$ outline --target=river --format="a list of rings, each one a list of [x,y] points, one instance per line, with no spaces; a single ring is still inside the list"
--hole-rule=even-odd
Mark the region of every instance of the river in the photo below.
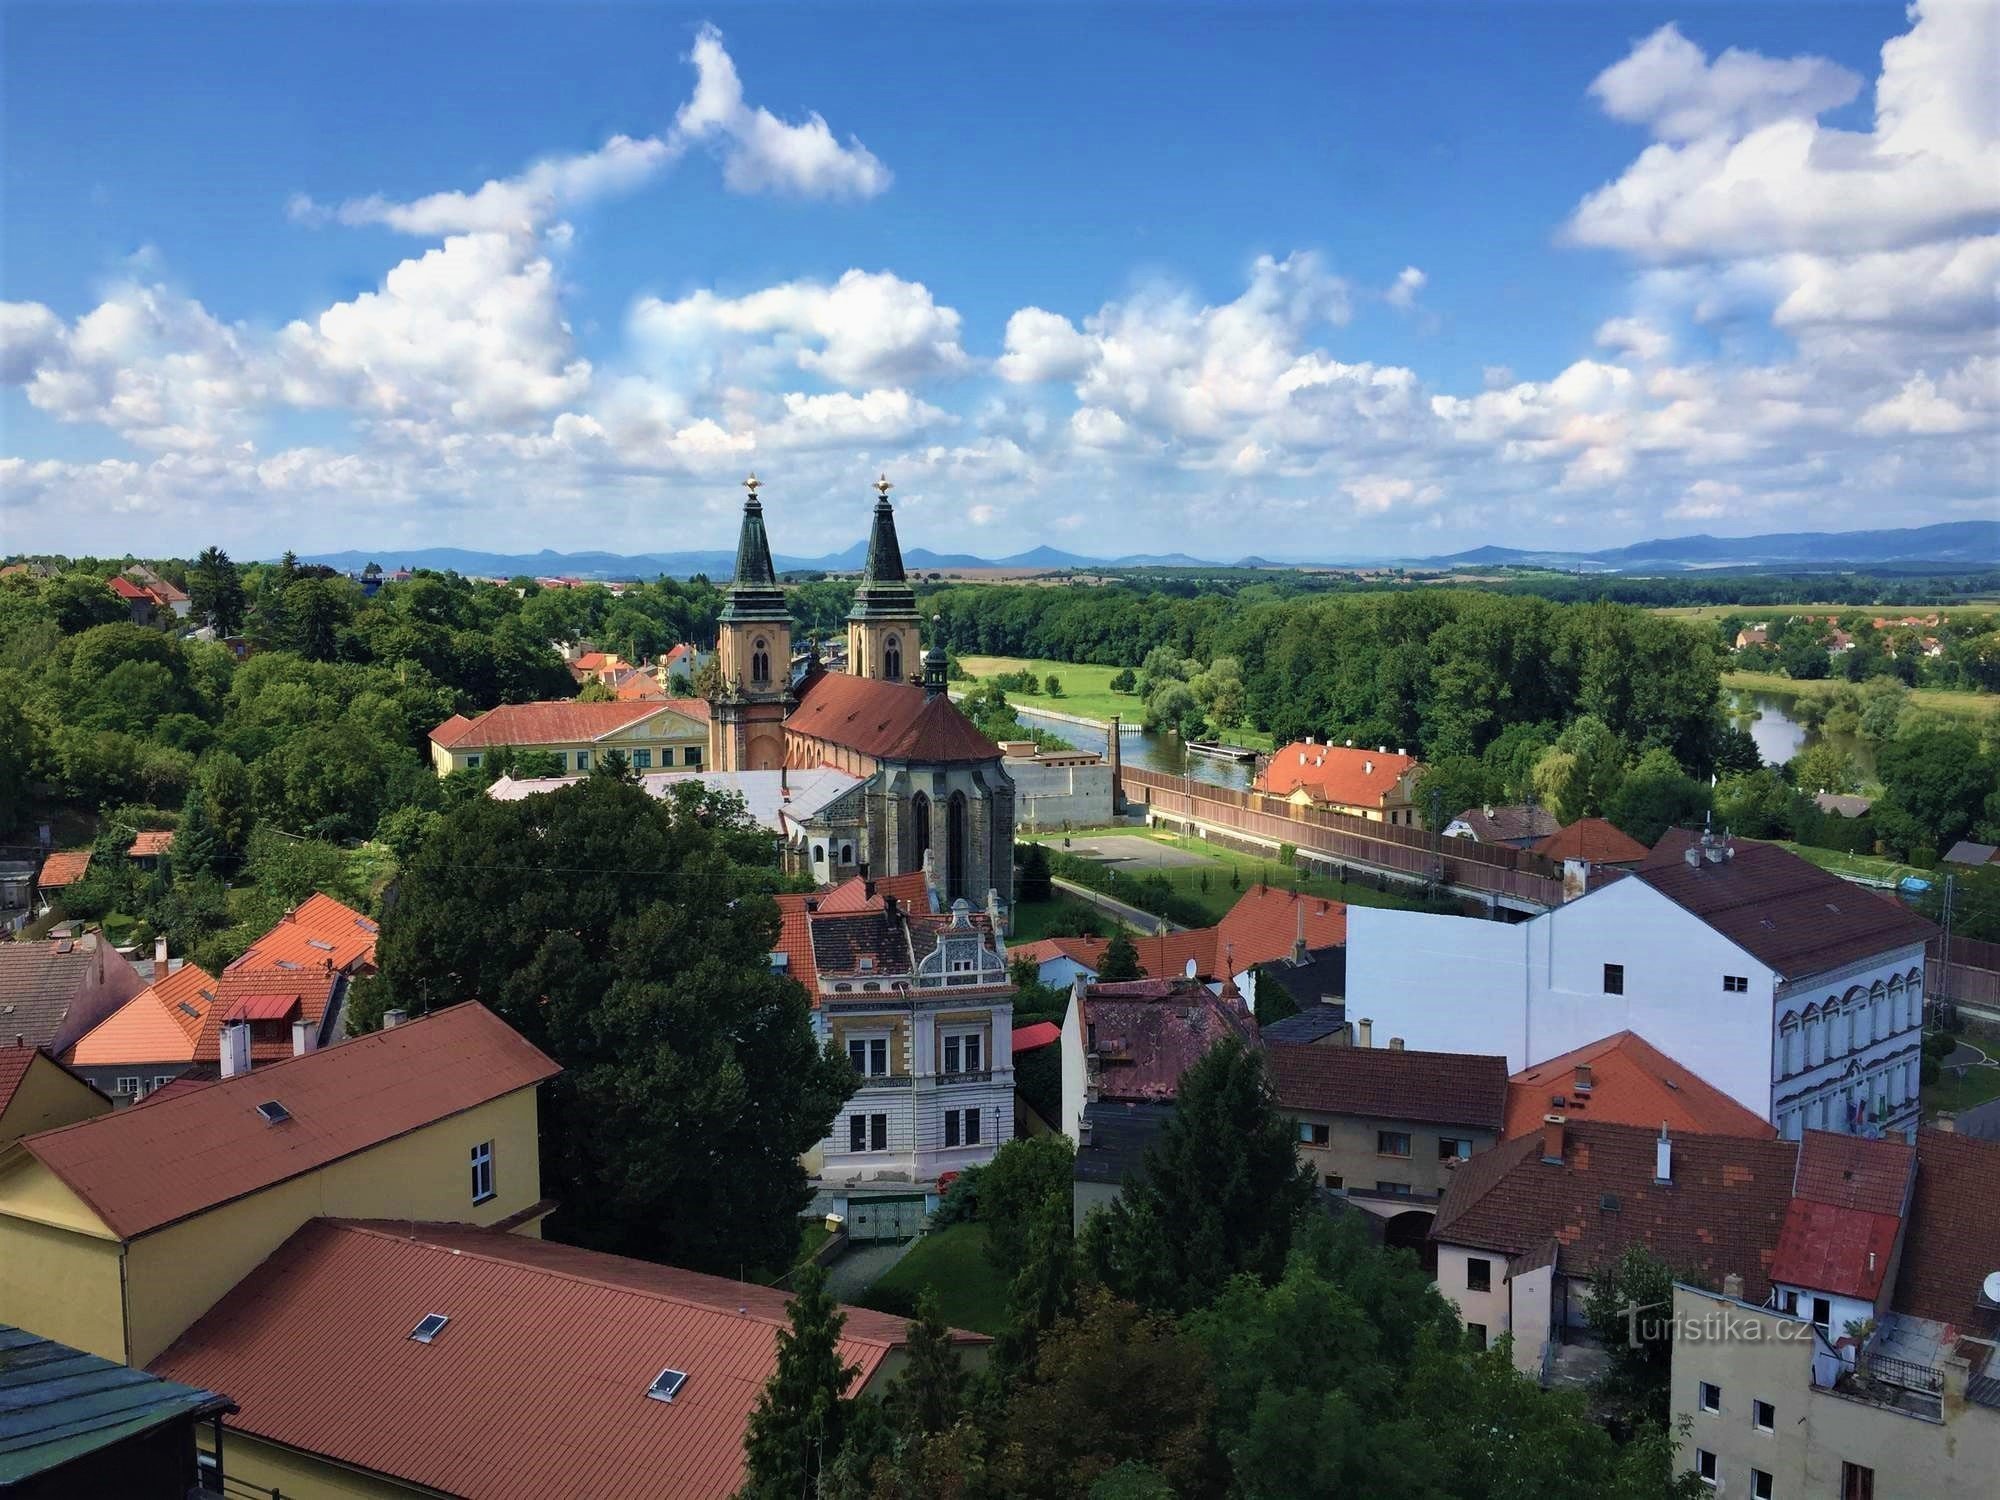
[[[1725,698],[1737,712],[1737,721],[1749,730],[1766,765],[1784,764],[1808,745],[1823,739],[1841,748],[1851,757],[1863,781],[1870,781],[1875,777],[1875,745],[1852,734],[1831,734],[1812,730],[1793,717],[1791,710],[1799,699],[1793,695],[1762,692],[1726,691]],[[1755,719],[1744,719],[1744,713],[1755,713]]]

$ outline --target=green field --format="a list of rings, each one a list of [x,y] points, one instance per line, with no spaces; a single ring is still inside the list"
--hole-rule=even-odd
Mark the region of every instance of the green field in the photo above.
[[[1064,933],[1074,931],[1073,921],[1079,920],[1091,923],[1100,934],[1108,936],[1123,925],[1106,912],[1077,898],[1059,893],[1054,899],[1044,902],[1017,902],[1011,913],[1012,928],[1007,936],[1010,944],[1028,943],[1050,936],[1059,926]]]
[[[1007,1322],[1007,1285],[986,1256],[987,1229],[979,1223],[959,1223],[924,1237],[873,1287],[859,1299],[862,1306],[878,1306],[878,1299],[893,1308],[914,1306],[915,1298],[928,1288],[936,1293],[944,1322],[955,1328],[993,1335],[1003,1332]]]
[[[1386,891],[1361,881],[1339,882],[1324,876],[1297,877],[1273,854],[1265,856],[1247,854],[1207,841],[1146,828],[1122,827],[1107,832],[1145,838],[1206,857],[1202,864],[1129,872],[1131,876],[1162,874],[1178,893],[1202,905],[1212,921],[1219,921],[1252,885],[1262,882],[1348,904],[1414,910],[1437,909],[1393,882]],[[1060,849],[1062,835],[1023,837],[1023,841],[1038,842]],[[1129,871],[1119,865],[1121,880]],[[1230,884],[1233,871],[1237,884]]]
[[[1122,668],[996,656],[966,656],[958,659],[965,671],[982,680],[1005,673],[1031,669],[1044,686],[1049,675],[1057,676],[1064,691],[1059,698],[1040,693],[1007,692],[1008,701],[1020,707],[1073,715],[1106,724],[1115,714],[1129,724],[1140,722],[1145,707],[1138,695],[1112,692],[1109,684]],[[1244,726],[1230,732],[1230,742],[1253,748],[1271,748],[1270,736]]]
[[[1982,603],[1939,605],[1871,605],[1809,604],[1787,605],[1714,605],[1656,607],[1649,612],[1686,620],[1718,620],[1728,615],[1747,619],[1796,614],[1826,615],[1830,614],[1880,616],[1899,619],[1908,616],[1922,617],[1935,614],[1943,618],[2000,614],[2000,601]]]
[[[1755,692],[1794,697],[1827,696],[1844,687],[1862,687],[1866,684],[1849,684],[1843,679],[1794,679],[1778,673],[1727,671],[1720,676],[1724,690]],[[1909,690],[1908,702],[1914,707],[1974,719],[1983,718],[2000,706],[2000,695],[1970,691],[1917,688]]]
[[[1950,1072],[1941,1073],[1938,1083],[1922,1089],[1922,1105],[1927,1116],[1943,1111],[1959,1112],[2000,1096],[2000,1068],[1986,1067],[1967,1068],[1962,1078],[1954,1078]]]
[[[1894,883],[1912,875],[1922,878],[1931,878],[1932,872],[1884,858],[1821,848],[1784,840],[1775,840],[1784,848],[1822,869],[1846,878],[1857,877]]]

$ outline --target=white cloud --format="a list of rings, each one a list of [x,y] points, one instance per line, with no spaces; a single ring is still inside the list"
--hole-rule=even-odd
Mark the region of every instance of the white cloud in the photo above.
[[[1599,346],[1627,353],[1645,364],[1663,358],[1673,346],[1670,336],[1647,319],[1639,317],[1621,317],[1608,320],[1598,327],[1595,340]]]
[[[950,415],[901,389],[875,389],[857,395],[849,392],[814,394],[787,393],[783,398],[783,417],[768,427],[764,440],[777,447],[806,447],[855,442],[898,442],[928,427],[950,423]]]
[[[31,302],[0,302],[0,385],[23,385],[39,367],[59,354],[64,336],[62,321],[45,305]]]
[[[1400,510],[1429,507],[1442,498],[1442,488],[1435,484],[1422,484],[1406,476],[1367,475],[1343,483],[1342,488],[1355,502],[1355,510],[1361,515],[1378,515]]]
[[[1847,70],[1816,56],[1777,61],[1731,47],[1712,62],[1670,22],[1635,47],[1630,55],[1599,75],[1589,89],[1612,118],[1645,125],[1661,140],[1690,140],[1721,131],[1741,131],[1786,118],[1810,118],[1854,100],[1863,82]]]
[[[994,505],[981,503],[970,506],[965,513],[970,523],[978,528],[992,525],[999,517],[1001,511]]]
[[[1726,517],[1734,513],[1743,495],[1741,485],[1713,479],[1700,479],[1688,485],[1680,501],[1665,513],[1670,517],[1682,519],[1711,520]]]
[[[1415,266],[1405,266],[1385,294],[1385,300],[1393,306],[1407,309],[1414,305],[1417,295],[1427,283],[1428,278],[1425,273]]]
[[[1019,309],[1009,317],[1004,336],[1005,352],[996,364],[1001,377],[1019,383],[1074,379],[1087,368],[1097,345],[1090,337],[1078,331],[1066,317],[1035,307]]]
[[[1933,435],[1961,433],[1975,425],[1975,416],[1941,393],[1928,375],[1920,372],[1909,379],[1897,394],[1870,407],[1861,418],[1862,430],[1878,434]]]
[[[773,190],[809,197],[873,197],[887,190],[892,180],[890,170],[852,136],[843,147],[818,112],[810,112],[804,124],[787,124],[764,109],[747,106],[735,67],[715,27],[703,26],[690,53],[699,75],[695,92],[676,117],[676,133],[687,139],[712,143],[721,155],[726,185],[738,192]]]
[[[1072,414],[1070,425],[1071,435],[1080,446],[1095,448],[1110,448],[1122,446],[1129,440],[1130,434],[1127,424],[1116,412],[1100,407],[1082,406]]]

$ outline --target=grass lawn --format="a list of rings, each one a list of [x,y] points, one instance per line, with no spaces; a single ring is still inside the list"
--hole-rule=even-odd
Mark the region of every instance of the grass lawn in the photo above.
[[[960,1223],[923,1237],[895,1266],[860,1299],[863,1306],[875,1306],[877,1298],[886,1295],[892,1306],[905,1297],[909,1306],[926,1287],[936,1292],[944,1322],[953,1327],[995,1336],[1006,1327],[1007,1284],[986,1255],[987,1229],[979,1223]]]
[[[1849,684],[1843,679],[1793,679],[1778,673],[1727,671],[1722,674],[1721,682],[1724,689],[1797,697],[1830,695],[1842,687],[1864,685]],[[2000,695],[1971,691],[1928,688],[1909,689],[1909,703],[1914,707],[1970,718],[1981,718],[2000,706]]]
[[[823,1216],[803,1222],[799,1249],[795,1264],[803,1264],[824,1245],[830,1236]]]
[[[1077,930],[1070,924],[1074,920],[1089,922],[1102,935],[1108,936],[1123,925],[1101,909],[1059,892],[1054,899],[1044,902],[1017,902],[1012,911],[1012,929],[1008,935],[1009,945],[1032,942],[1051,935],[1059,925],[1065,933]]]
[[[1885,858],[1825,849],[1783,840],[1776,840],[1782,847],[1824,870],[1846,877],[1860,877],[1894,883],[1912,875],[1927,879],[1935,878],[1935,873]]]
[[[979,680],[1029,668],[1043,685],[1051,674],[1059,678],[1064,693],[1053,698],[1044,693],[1007,692],[1009,701],[1021,707],[1070,714],[1106,723],[1114,714],[1135,725],[1143,715],[1143,704],[1138,695],[1112,692],[1109,684],[1122,668],[995,656],[966,656],[958,659],[965,670]],[[1254,748],[1271,748],[1271,736],[1241,726],[1228,735],[1231,742]]]
[[[2000,1096],[2000,1068],[1986,1067],[1967,1068],[1962,1079],[1955,1079],[1950,1072],[1942,1073],[1938,1083],[1921,1089],[1922,1105],[1927,1117],[1941,1111],[1959,1112]]]
[[[1129,873],[1133,876],[1163,874],[1176,891],[1198,902],[1216,922],[1234,906],[1244,890],[1261,881],[1347,904],[1415,910],[1436,909],[1420,898],[1406,893],[1393,881],[1386,892],[1359,880],[1342,883],[1325,876],[1295,877],[1273,855],[1247,855],[1215,843],[1158,830],[1125,827],[1116,832],[1143,837],[1206,857],[1202,863]],[[1060,835],[1030,840],[1060,848]],[[1235,873],[1238,885],[1231,887],[1231,872]]]

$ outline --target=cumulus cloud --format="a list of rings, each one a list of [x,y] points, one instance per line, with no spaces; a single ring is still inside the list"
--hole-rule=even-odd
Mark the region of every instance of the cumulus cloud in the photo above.
[[[1596,341],[1599,346],[1627,353],[1642,362],[1651,362],[1659,359],[1670,351],[1672,344],[1671,337],[1648,320],[1640,317],[1621,317],[1605,321],[1597,330]]]
[[[1065,317],[1034,306],[1014,311],[1007,323],[1004,335],[1005,351],[997,363],[998,373],[1007,380],[1023,383],[1074,379],[1087,369],[1096,346],[1091,338],[1080,331]]]
[[[1730,47],[1712,62],[1670,22],[1637,45],[1627,57],[1598,75],[1589,90],[1611,117],[1646,126],[1661,140],[1690,140],[1721,131],[1744,131],[1781,119],[1810,118],[1854,100],[1863,80],[1824,58],[1812,57],[1778,60]]]
[[[1366,475],[1345,482],[1341,488],[1354,500],[1356,512],[1363,515],[1378,515],[1400,510],[1426,507],[1434,504],[1442,497],[1443,489],[1435,483],[1425,484],[1404,476]]]
[[[1688,485],[1681,499],[1666,512],[1668,516],[1681,519],[1712,520],[1730,515],[1743,493],[1741,485],[1713,479],[1700,479]]]
[[[777,447],[806,447],[858,442],[898,442],[928,427],[951,423],[949,414],[901,389],[876,389],[861,393],[839,392],[816,394],[787,393],[783,398],[783,417],[768,427],[764,440]]]
[[[1384,295],[1387,302],[1393,306],[1406,309],[1414,305],[1418,294],[1427,283],[1428,278],[1424,272],[1415,266],[1406,266],[1399,274]]]

